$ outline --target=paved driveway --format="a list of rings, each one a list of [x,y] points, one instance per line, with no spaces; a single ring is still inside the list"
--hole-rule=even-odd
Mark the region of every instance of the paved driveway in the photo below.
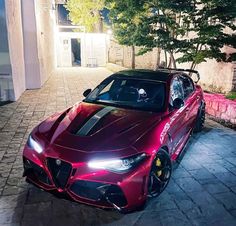
[[[26,91],[17,102],[0,107],[0,226],[11,225],[39,226],[82,225],[120,225],[124,226],[139,225],[211,225],[236,225],[236,132],[209,120],[207,122],[204,131],[192,138],[180,163],[175,165],[172,179],[165,192],[159,197],[149,201],[146,210],[125,215],[120,214],[115,211],[106,211],[56,198],[51,195],[25,183],[22,177],[22,161],[21,157],[22,149],[32,128],[43,119],[53,113],[73,104],[82,98],[82,92],[87,88],[93,87],[111,72],[104,69],[75,69],[57,70],[42,89]]]

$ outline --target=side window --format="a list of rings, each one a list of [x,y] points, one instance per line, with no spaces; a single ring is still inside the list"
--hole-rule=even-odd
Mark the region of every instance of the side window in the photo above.
[[[106,85],[104,89],[103,87],[103,89],[100,93],[99,95],[103,95],[104,93],[108,93],[110,90],[112,86],[114,81],[110,82],[107,86]]]
[[[184,95],[184,99],[191,95],[192,94],[194,90],[194,86],[190,78],[183,76],[181,76],[180,79],[180,81],[183,87]]]
[[[185,99],[184,98],[183,88],[181,83],[178,78],[179,77],[175,77],[172,81],[170,89],[170,105],[173,105],[173,101],[177,98]]]

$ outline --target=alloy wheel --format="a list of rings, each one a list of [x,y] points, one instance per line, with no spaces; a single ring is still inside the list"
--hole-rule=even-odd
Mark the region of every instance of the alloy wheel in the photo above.
[[[161,149],[157,154],[153,162],[150,173],[149,177],[148,190],[148,196],[151,197],[155,197],[160,195],[164,190],[169,182],[171,175],[172,167],[170,158],[167,152],[166,151]]]

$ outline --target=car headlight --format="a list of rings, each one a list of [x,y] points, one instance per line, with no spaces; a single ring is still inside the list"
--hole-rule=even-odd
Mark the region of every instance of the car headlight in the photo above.
[[[33,139],[31,135],[30,135],[28,139],[27,144],[30,148],[35,150],[36,152],[40,154],[41,152],[42,154],[43,149],[39,143]]]
[[[144,153],[138,155],[126,158],[120,159],[115,159],[101,160],[97,160],[89,161],[88,164],[89,167],[95,169],[105,169],[109,171],[116,172],[125,172],[136,166],[143,160],[146,158],[146,154]]]

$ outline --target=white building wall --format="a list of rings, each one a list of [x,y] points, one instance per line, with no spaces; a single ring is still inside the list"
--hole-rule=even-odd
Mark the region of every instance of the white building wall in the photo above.
[[[38,49],[38,55],[40,75],[40,87],[37,88],[39,88],[46,82],[51,75],[56,65],[55,64],[55,26],[56,22],[55,17],[55,11],[53,7],[54,1],[55,0],[34,0],[35,4],[35,8],[36,28],[37,43]]]
[[[24,47],[26,86],[27,89],[31,89],[40,88],[44,83],[50,76],[55,66],[54,42],[54,38],[55,18],[53,8],[53,0],[22,0],[22,11],[23,23],[24,43]]]
[[[11,71],[14,91],[14,95],[9,97],[12,100],[17,100],[25,89],[25,75],[24,58],[23,35],[22,31],[21,8],[21,1],[19,0],[15,0],[9,1],[5,0],[6,14],[6,15],[8,34],[9,51],[11,66],[12,70]]]
[[[234,64],[232,63],[217,62],[214,60],[207,60],[207,62],[204,62],[196,66],[195,70],[199,71],[201,78],[199,82],[199,83],[205,91],[206,90],[216,92],[226,93],[232,90],[233,82],[233,74]],[[176,67],[181,68],[189,68],[190,64],[186,63],[184,64],[180,64]]]
[[[107,50],[106,43],[107,41],[106,34],[86,33],[84,39],[85,37],[84,44],[84,54],[85,52],[84,61],[84,66],[94,66],[92,65],[99,66],[105,66],[107,62]]]
[[[203,88],[205,90],[217,92],[221,92],[226,93],[232,90],[233,84],[234,68],[236,68],[236,63],[230,63],[218,62],[215,60],[209,60],[208,58],[207,62],[202,63],[196,66],[195,70],[198,70],[201,76],[199,83]],[[131,51],[130,47],[120,45],[113,40],[110,44],[108,54],[109,52],[109,62],[113,63],[129,68],[131,67]],[[135,64],[136,68],[154,69],[156,67],[157,57],[157,49],[153,49],[153,50],[141,56],[135,56]],[[177,68],[182,68],[189,69],[191,64],[192,63],[185,63],[183,64],[177,64]],[[227,54],[236,50],[225,46]],[[162,50],[161,57],[161,61],[165,61],[164,53]],[[135,52],[137,53],[139,48],[137,46]],[[166,59],[169,60],[169,55]]]
[[[67,37],[63,35],[58,35],[57,42],[57,66],[62,67],[72,67],[72,59],[71,42],[71,37]]]
[[[86,67],[98,66],[101,67],[106,66],[108,53],[107,42],[109,41],[106,34],[94,33],[59,32],[58,32],[56,36],[57,36],[57,48],[56,46],[57,52],[57,66],[62,67],[71,67],[72,65],[72,58],[71,39],[76,38],[76,39],[80,39],[81,43],[81,66]]]
[[[26,89],[31,89],[40,88],[49,77],[55,67],[55,56],[54,47],[55,15],[54,0],[4,0],[5,6],[0,9],[0,16],[1,27],[3,27],[3,35],[0,36],[0,84],[0,100],[17,100]],[[5,25],[7,25],[7,30]]]
[[[37,32],[36,22],[35,11],[35,1],[33,0],[22,0],[22,13],[23,27],[24,45],[24,49],[25,69],[26,85],[26,89],[32,89],[39,88],[41,87],[40,68],[38,53]]]

